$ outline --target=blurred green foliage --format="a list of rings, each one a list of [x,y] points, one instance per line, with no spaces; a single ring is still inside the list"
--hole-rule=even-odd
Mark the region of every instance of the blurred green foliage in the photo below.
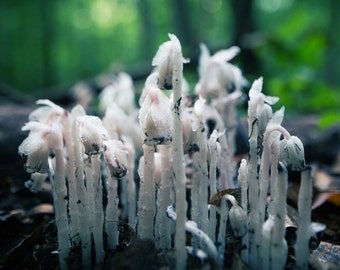
[[[260,76],[264,76],[264,91],[268,94],[281,97],[279,106],[285,105],[289,112],[325,114],[324,124],[336,120],[340,113],[340,66],[339,59],[340,37],[336,32],[340,25],[340,20],[336,13],[340,8],[340,1],[336,0],[306,0],[160,0],[59,0],[49,1],[5,0],[0,3],[0,80],[25,93],[33,94],[53,86],[65,89],[77,81],[95,76],[100,73],[126,71],[136,77],[146,76],[151,71],[151,60],[159,45],[167,39],[167,33],[171,32],[176,34],[182,42],[184,55],[192,60],[192,66],[185,68],[186,76],[191,86],[195,84],[199,42],[204,42],[212,51],[228,47],[237,43],[243,51],[250,51],[256,59],[255,69],[248,69],[250,61],[237,57],[234,62],[245,70],[245,76],[251,81]],[[250,14],[243,14],[238,7],[242,6],[250,9]],[[235,37],[241,30],[241,41]],[[252,29],[242,28],[247,22]]]

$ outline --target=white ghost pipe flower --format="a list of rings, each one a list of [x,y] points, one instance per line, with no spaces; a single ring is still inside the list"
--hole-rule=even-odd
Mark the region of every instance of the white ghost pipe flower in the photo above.
[[[69,112],[51,101],[47,99],[39,99],[36,103],[43,106],[37,109],[30,114],[29,119],[32,121],[36,121],[48,124],[48,125],[57,124],[61,127],[63,136],[64,144],[66,151],[66,158],[70,161],[66,163],[66,170],[68,185],[69,194],[73,194],[68,198],[69,204],[70,229],[73,243],[77,246],[80,242],[79,235],[79,214],[77,202],[78,200],[75,175],[74,165],[74,153],[72,137],[72,122],[73,120],[70,116]]]
[[[236,237],[241,237],[245,235],[247,230],[247,214],[241,206],[239,205],[234,196],[227,194],[226,196],[225,194],[226,199],[230,201],[232,205],[229,211],[229,218],[232,229],[235,236]]]
[[[245,81],[239,68],[227,62],[238,54],[240,50],[238,47],[234,46],[228,49],[219,51],[212,56],[211,57],[207,47],[203,44],[200,45],[201,51],[199,71],[200,78],[199,82],[196,86],[195,92],[203,97],[207,99],[221,97],[225,97],[230,92],[239,91],[246,81]]]
[[[173,126],[172,120],[172,116],[170,104],[170,100],[158,89],[152,86],[148,91],[144,101],[140,109],[139,114],[139,121],[141,126],[145,137],[144,143],[148,145],[152,146],[160,144],[170,144],[172,140]]]
[[[249,265],[257,265],[259,255],[256,246],[258,244],[261,233],[261,224],[259,212],[260,210],[258,206],[259,202],[259,195],[260,191],[258,171],[258,154],[260,154],[261,144],[260,138],[262,137],[261,128],[267,120],[267,113],[263,112],[268,110],[267,104],[271,105],[277,102],[279,98],[266,96],[262,93],[263,79],[261,76],[260,78],[254,81],[249,92],[248,111],[248,133],[250,149],[249,156],[248,174],[249,192],[249,225],[248,229],[249,235]]]
[[[79,134],[81,142],[83,143],[85,148],[85,152],[88,156],[97,155],[105,150],[105,146],[104,141],[109,139],[109,135],[107,131],[103,125],[101,119],[95,116],[83,115],[85,116],[79,116],[76,120],[79,125]]]
[[[92,229],[95,246],[96,256],[96,261],[97,267],[101,265],[104,259],[103,236],[103,225],[104,219],[103,215],[102,194],[101,172],[100,167],[100,153],[104,152],[106,148],[104,141],[109,140],[109,134],[103,125],[101,119],[95,116],[80,115],[75,120],[79,128],[78,134],[81,142],[83,143],[85,152],[88,156],[85,166],[85,173],[86,185],[88,192],[88,208],[90,212],[89,215],[89,227]]]
[[[176,36],[172,34],[169,34],[170,41],[165,42],[161,45],[160,45],[158,50],[152,61],[152,66],[156,66],[156,69],[158,73],[158,88],[163,89],[169,90],[174,88],[173,84],[174,70],[175,61],[179,60],[181,65],[189,62],[188,60],[183,58],[181,54],[179,59],[174,59],[177,57],[178,49],[181,49],[179,42]]]
[[[142,145],[143,141],[143,137],[141,128],[138,124],[136,120],[137,120],[137,111],[130,114],[126,114],[115,102],[111,102],[105,110],[105,114],[102,120],[104,126],[107,130],[110,136],[110,139],[125,140],[128,136],[133,142],[135,148],[140,149]]]
[[[154,239],[154,230],[155,204],[155,180],[154,176],[155,170],[155,156],[154,149],[155,145],[168,145],[172,142],[173,124],[170,101],[166,95],[159,89],[155,86],[148,82],[147,82],[144,90],[145,96],[139,112],[139,121],[145,136],[143,148],[144,157],[140,162],[140,167],[139,171],[141,178],[141,186],[138,206],[139,208],[139,220],[138,229],[142,238],[147,238]]]
[[[36,104],[41,105],[45,105],[40,107],[35,110],[29,115],[29,119],[30,121],[34,121],[41,122],[46,124],[59,123],[61,122],[62,118],[67,112],[61,107],[57,105],[51,101],[47,99],[40,99],[36,101]]]
[[[111,84],[105,87],[99,96],[99,105],[101,110],[104,111],[109,107],[111,103],[117,104],[125,113],[129,114],[133,113],[135,109],[134,92],[134,88],[132,79],[130,75],[124,72],[120,72],[114,79]]]
[[[21,155],[27,155],[27,160],[25,166],[25,170],[29,173],[33,173],[37,172],[42,173],[47,173],[49,169],[48,159],[50,152],[50,146],[46,141],[48,140],[46,131],[49,129],[47,125],[35,122],[28,122],[21,130],[25,131],[29,130],[30,132],[28,136],[20,145],[18,150]]]
[[[304,152],[304,148],[303,144],[299,138],[295,136],[290,136],[290,138],[289,139],[280,141],[280,160],[290,169],[294,171],[298,171],[303,169],[306,165],[305,164]]]

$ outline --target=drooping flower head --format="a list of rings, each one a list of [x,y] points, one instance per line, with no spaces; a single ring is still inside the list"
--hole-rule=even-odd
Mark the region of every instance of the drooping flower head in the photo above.
[[[118,178],[120,178],[126,175],[127,171],[128,163],[128,153],[125,149],[124,151],[124,146],[122,142],[117,140],[108,140],[110,141],[105,141],[104,143],[106,147],[106,151],[104,153],[106,162],[110,172],[111,176]]]
[[[159,88],[169,90],[173,88],[172,82],[173,76],[173,66],[174,54],[174,50],[181,48],[180,42],[176,36],[170,33],[169,36],[170,40],[161,44],[152,62],[152,66],[156,66],[156,70],[158,74],[158,81],[157,83]],[[186,59],[182,58],[182,63],[187,63],[190,62]]]
[[[148,145],[166,144],[170,144],[172,140],[173,125],[171,107],[170,100],[161,90],[154,86],[149,85],[146,96],[142,105],[139,112],[139,121],[144,133],[145,137],[144,143]]]
[[[28,173],[33,173],[37,172],[42,173],[47,173],[49,170],[48,158],[53,148],[62,148],[62,139],[61,132],[60,128],[56,125],[50,126],[46,124],[32,121],[30,121],[21,129],[24,131],[30,131],[28,136],[20,145],[18,149],[20,155],[27,155],[27,161],[25,165],[25,168]],[[55,140],[57,136],[58,140]]]
[[[32,121],[44,123],[48,125],[57,124],[58,122],[58,124],[62,122],[62,118],[67,115],[67,111],[61,107],[57,105],[51,101],[47,99],[41,99],[36,101],[36,104],[41,105],[43,106],[39,107],[29,114],[29,121]]]
[[[81,142],[84,144],[85,149],[85,153],[90,156],[98,154],[106,149],[104,141],[109,139],[109,135],[107,131],[103,125],[101,119],[95,116],[83,115],[85,116],[78,116],[76,120],[79,125],[79,134]]]

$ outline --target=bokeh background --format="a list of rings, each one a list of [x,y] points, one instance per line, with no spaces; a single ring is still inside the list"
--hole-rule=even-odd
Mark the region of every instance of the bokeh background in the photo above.
[[[184,56],[191,59],[191,63],[185,66],[184,72],[189,84],[193,87],[197,80],[197,63],[200,42],[205,43],[212,52],[235,45],[241,46],[242,52],[232,62],[240,66],[249,82],[260,76],[264,77],[264,91],[268,94],[281,97],[279,106],[284,105],[288,113],[320,114],[320,126],[326,126],[340,120],[340,17],[338,13],[340,9],[340,1],[335,0],[142,0],[4,0],[0,2],[0,79],[2,100],[11,91],[39,98],[65,94],[78,81],[91,79],[103,73],[115,74],[121,71],[129,73],[136,81],[143,81],[151,70],[151,60],[159,45],[168,39],[167,33],[175,33],[182,43]]]

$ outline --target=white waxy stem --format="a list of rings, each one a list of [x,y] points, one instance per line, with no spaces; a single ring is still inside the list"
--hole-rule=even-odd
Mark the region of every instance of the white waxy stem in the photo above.
[[[238,180],[239,186],[241,190],[241,206],[247,214],[248,210],[248,185],[247,176],[248,172],[247,171],[247,167],[248,165],[246,160],[242,158],[238,172]],[[241,256],[242,260],[246,263],[248,263],[249,251],[248,252],[249,243],[248,232],[246,232],[244,236],[242,238],[242,244],[243,248],[241,252]],[[246,221],[246,225],[248,226],[248,221]]]
[[[104,141],[109,139],[109,134],[103,125],[101,119],[95,116],[81,115],[76,118],[79,128],[79,137],[84,146],[85,153],[88,157],[85,167],[85,172],[86,186],[88,193],[89,225],[90,229],[92,232],[95,246],[96,260],[96,264],[98,267],[103,264],[104,256],[103,229],[104,220],[102,198],[103,191],[102,190],[102,183],[100,165],[100,158],[101,154],[106,148]]]
[[[270,253],[270,258],[271,258],[269,266],[270,269],[284,269],[285,267],[288,253],[288,249],[287,244],[285,238],[285,219],[287,210],[286,204],[288,181],[288,172],[285,166],[281,162],[279,165],[278,174],[275,178],[274,182],[276,193],[274,199],[274,210],[273,215],[274,219],[273,236],[271,244]]]
[[[138,207],[138,233],[142,239],[154,239],[154,221],[156,208],[155,203],[155,191],[156,193],[154,174],[155,170],[154,151],[154,146],[143,144],[143,150],[144,156],[140,160],[139,170],[140,180],[140,185]]]
[[[202,250],[206,252],[214,261],[219,268],[221,267],[221,263],[219,259],[219,256],[218,251],[214,243],[204,231],[200,229],[194,221],[189,220],[185,222],[185,230],[195,236],[199,238],[202,246]],[[168,206],[167,209],[167,216],[171,219],[173,220],[177,220],[177,216],[172,206]]]
[[[296,265],[297,269],[308,269],[309,247],[310,232],[311,216],[312,194],[313,185],[312,168],[308,166],[301,174],[301,183],[299,193],[298,206],[299,218],[297,234],[297,238],[295,247],[296,261]]]
[[[165,145],[159,145],[160,152],[161,158],[161,164],[162,172],[158,195],[159,205],[159,214],[160,218],[159,227],[159,237],[160,235],[159,244],[159,249],[171,249],[171,236],[170,223],[167,219],[166,214],[167,206],[173,204],[171,200],[171,194],[173,189],[171,157],[171,150],[172,152],[171,146]]]
[[[271,214],[263,224],[262,227],[261,235],[262,233],[262,240],[260,244],[260,250],[259,261],[256,262],[256,266],[262,268],[260,269],[269,270],[270,268],[270,252],[273,235],[274,222],[274,218]]]
[[[68,183],[69,205],[69,217],[70,219],[69,223],[72,238],[71,239],[75,246],[80,244],[80,237],[79,232],[80,228],[79,213],[79,209],[77,204],[78,200],[77,187],[75,172],[75,166],[74,151],[72,134],[72,130],[73,120],[70,115],[65,109],[62,119],[62,126],[63,138],[65,143],[66,153],[68,161],[66,163],[66,170]]]
[[[79,116],[86,114],[83,108],[79,104],[73,108],[71,112],[72,122],[72,135],[74,156],[75,172],[77,193],[78,197],[78,203],[77,201],[79,216],[79,222],[81,225],[79,228],[79,233],[81,242],[82,252],[82,263],[83,269],[91,269],[92,265],[91,254],[91,235],[89,225],[88,212],[88,197],[86,191],[84,169],[85,171],[84,158],[84,147],[80,140],[79,131],[79,123],[75,119]]]
[[[185,248],[185,226],[187,205],[186,200],[186,189],[185,185],[186,181],[185,172],[185,165],[183,149],[182,129],[181,124],[182,105],[183,59],[181,45],[179,41],[175,35],[169,34],[170,39],[172,43],[173,71],[172,83],[173,87],[173,98],[174,102],[173,107],[173,126],[174,130],[173,139],[173,159],[174,173],[176,192],[176,203],[175,201],[177,218],[176,222],[175,245],[176,269],[186,269],[187,254]]]
[[[217,181],[216,172],[218,165],[218,161],[221,155],[220,156],[220,151],[221,151],[219,142],[217,141],[219,137],[224,136],[224,132],[220,132],[216,130],[214,130],[210,137],[208,142],[209,156],[209,169],[210,191],[210,200],[217,192]],[[217,210],[217,206],[213,205],[210,205],[209,214],[209,222],[208,226],[209,228],[208,233],[209,231],[209,236],[215,243],[216,239],[216,235],[217,215],[216,217]]]
[[[257,155],[258,147],[258,130],[257,107],[258,99],[261,94],[263,81],[261,77],[260,79],[254,81],[251,88],[249,92],[248,113],[248,133],[250,149],[249,156],[248,174],[249,198],[249,213],[248,220],[249,250],[249,262],[251,265],[255,265],[257,261],[257,248],[255,244],[254,238],[256,237],[255,232],[255,228],[259,227],[258,208],[259,185],[258,172],[258,159]]]
[[[101,174],[100,165],[100,155],[94,155],[89,157],[91,161],[91,165],[93,178],[94,194],[94,221],[93,236],[95,248],[96,260],[96,266],[99,267],[103,264],[105,254],[104,249],[103,234],[104,218],[104,214],[102,200],[103,194]]]
[[[227,229],[228,213],[229,212],[227,202],[227,197],[225,196],[223,196],[221,200],[221,203],[219,208],[220,220],[220,224],[218,234],[218,239],[217,239],[219,244],[218,249],[219,255],[222,260],[224,259],[225,248],[226,244],[226,233]]]

